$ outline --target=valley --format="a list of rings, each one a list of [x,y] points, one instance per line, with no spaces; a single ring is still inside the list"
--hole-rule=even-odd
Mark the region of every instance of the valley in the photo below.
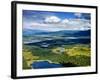
[[[66,67],[75,67],[86,66],[90,66],[91,64],[91,48],[90,41],[91,43],[90,38],[90,32],[89,30],[87,31],[67,31],[51,32],[52,33],[48,32],[49,33],[45,32],[37,31],[33,33],[33,31],[27,33],[27,31],[23,33],[23,69],[37,69],[42,68],[40,69],[45,68],[52,68],[57,67],[55,68],[63,67],[61,68]],[[82,34],[83,33],[85,34]],[[42,65],[43,64],[45,65]]]

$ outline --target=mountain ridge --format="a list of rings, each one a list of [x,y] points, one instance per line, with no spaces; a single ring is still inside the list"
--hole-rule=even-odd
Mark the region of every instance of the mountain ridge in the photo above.
[[[70,36],[90,36],[91,32],[90,30],[86,30],[82,31],[78,30],[68,30],[54,31],[50,32],[41,30],[33,30],[27,29],[23,29],[23,33],[24,37],[26,34],[26,36],[37,35],[53,35],[51,36],[55,35],[60,36],[60,35],[65,36],[69,35]]]

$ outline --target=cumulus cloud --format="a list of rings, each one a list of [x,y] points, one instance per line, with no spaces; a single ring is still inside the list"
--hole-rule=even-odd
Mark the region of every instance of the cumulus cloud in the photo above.
[[[48,16],[50,17],[46,17],[44,21],[46,23],[52,23],[53,24],[54,23],[58,23],[62,20],[58,17],[56,16]]]
[[[69,20],[68,19],[64,19],[63,21],[62,19],[62,23],[67,24],[65,23],[69,23]]]
[[[52,17],[46,17],[44,21],[45,21],[45,23],[41,22],[43,23],[35,22],[35,21],[28,23],[30,22],[26,23],[28,22],[24,23],[24,26],[26,26],[26,28],[33,29],[37,29],[51,31],[67,30],[86,30],[90,29],[90,27],[91,25],[89,20],[83,19],[65,19],[61,20],[61,19],[55,16],[50,16]]]
[[[81,19],[73,19],[69,20],[69,23],[68,24],[72,29],[77,30],[86,30],[90,29],[91,25],[89,22],[89,20]]]
[[[81,13],[76,13],[74,14],[75,16],[80,18],[82,15]]]

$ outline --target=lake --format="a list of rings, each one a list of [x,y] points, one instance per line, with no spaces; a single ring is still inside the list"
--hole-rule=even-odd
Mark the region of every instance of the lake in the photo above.
[[[36,69],[49,68],[58,68],[63,67],[62,64],[49,63],[48,61],[39,61],[37,62],[33,62],[32,66],[35,70]]]

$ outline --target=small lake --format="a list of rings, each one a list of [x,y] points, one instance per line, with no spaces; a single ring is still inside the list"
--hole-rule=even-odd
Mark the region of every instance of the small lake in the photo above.
[[[49,68],[58,68],[63,67],[62,64],[49,63],[48,61],[37,61],[39,62],[34,62],[32,65],[33,68],[36,69]]]

